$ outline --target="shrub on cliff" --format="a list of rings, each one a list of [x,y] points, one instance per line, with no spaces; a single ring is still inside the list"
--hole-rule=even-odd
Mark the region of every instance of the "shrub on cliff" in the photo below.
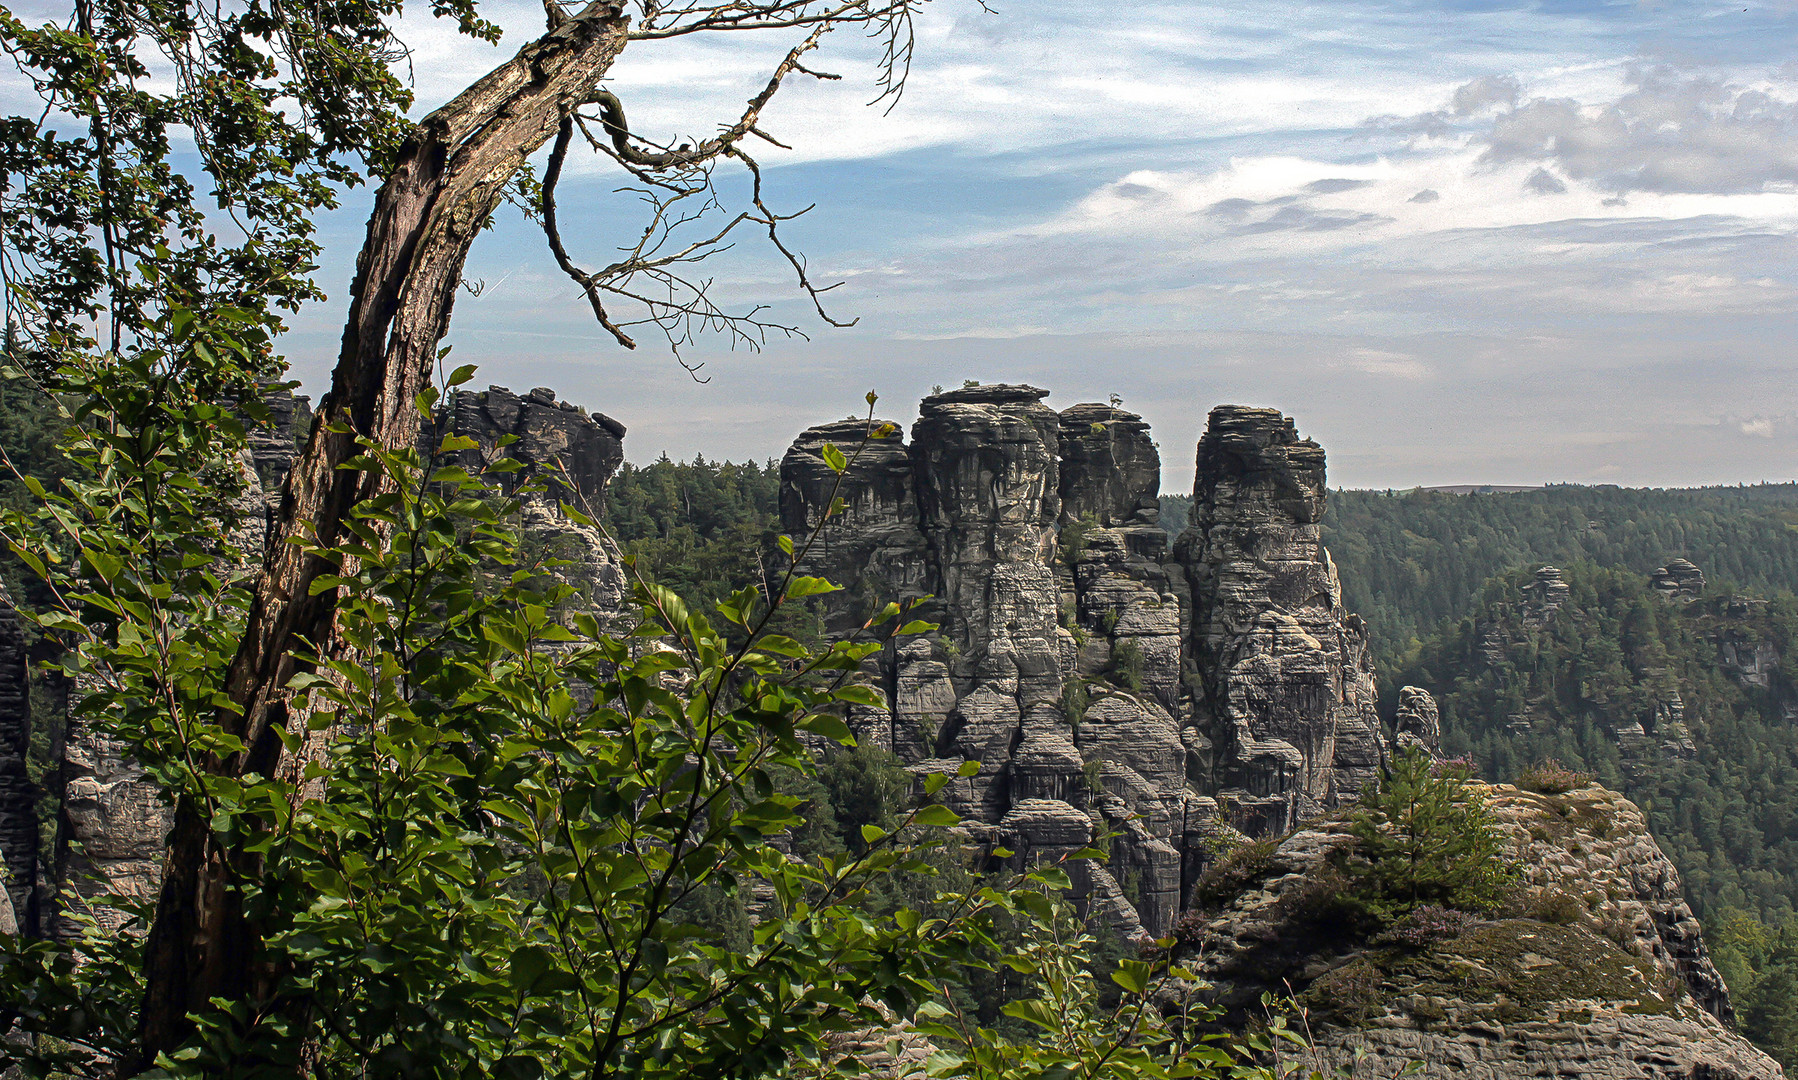
[[[1369,787],[1350,819],[1350,830],[1356,841],[1351,856],[1340,861],[1362,903],[1381,919],[1394,920],[1427,903],[1474,913],[1498,909],[1513,890],[1520,875],[1481,793],[1453,771],[1439,772],[1430,756],[1417,748],[1398,753],[1382,771],[1379,784]]]
[[[1560,795],[1589,785],[1595,781],[1593,774],[1569,769],[1554,758],[1544,758],[1519,771],[1512,782],[1520,789],[1546,795]]]

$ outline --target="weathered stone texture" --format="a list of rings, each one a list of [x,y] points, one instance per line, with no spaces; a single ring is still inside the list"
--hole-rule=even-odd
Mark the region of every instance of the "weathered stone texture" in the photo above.
[[[854,630],[880,602],[935,596],[923,613],[941,624],[938,634],[889,645],[868,671],[889,698],[885,711],[857,709],[849,723],[865,741],[895,750],[917,773],[950,772],[963,760],[979,761],[981,771],[944,789],[972,833],[1018,851],[1061,851],[1098,828],[1113,835],[1110,862],[1076,883],[1094,918],[1157,935],[1169,929],[1226,825],[1211,794],[1231,787],[1233,821],[1260,834],[1285,828],[1293,818],[1360,789],[1385,759],[1364,626],[1339,608],[1335,572],[1319,542],[1324,457],[1271,410],[1219,410],[1201,456],[1200,515],[1210,536],[1188,545],[1192,562],[1170,561],[1158,514],[1160,456],[1142,418],[1114,406],[1083,403],[1057,414],[1042,404],[1043,389],[1009,385],[969,387],[925,398],[908,445],[896,438],[869,443],[840,480],[821,457],[826,442],[852,455],[871,426],[863,419],[809,428],[782,461],[782,522],[800,545],[816,530],[801,567],[846,587],[819,602],[828,629]],[[1184,673],[1205,655],[1222,659],[1231,719],[1221,730],[1194,707]],[[1236,443],[1262,439],[1261,459],[1246,463]],[[845,509],[825,522],[833,492]]]
[[[553,390],[537,387],[522,397],[503,387],[491,386],[485,391],[454,391],[421,433],[421,452],[435,456],[445,436],[458,435],[474,440],[476,447],[452,452],[447,457],[478,475],[491,462],[510,457],[527,465],[518,472],[495,474],[490,478],[508,492],[529,481],[542,481],[548,489],[547,498],[569,502],[597,519],[603,511],[604,487],[622,461],[625,426],[601,413],[592,414],[557,398]],[[505,436],[515,436],[514,442],[500,445]]]
[[[153,898],[160,885],[160,863],[171,818],[170,808],[161,801],[157,788],[130,756],[123,741],[97,728],[91,718],[75,714],[69,720],[61,771],[62,807],[57,876],[63,887],[63,902],[78,910],[85,899],[111,894],[139,901]],[[86,912],[95,915],[105,929],[113,929],[124,920],[120,911],[102,906]],[[68,923],[57,928],[60,934],[79,933],[78,926]],[[74,697],[81,698],[83,688],[77,684]]]
[[[1701,599],[1705,584],[1705,578],[1699,567],[1684,558],[1676,558],[1654,571],[1650,578],[1650,587],[1658,594],[1667,599],[1687,603]]]
[[[1312,1031],[1327,1063],[1348,1065],[1358,1049],[1370,1056],[1356,1068],[1390,1076],[1408,1060],[1422,1062],[1425,1076],[1470,1076],[1502,1080],[1535,1076],[1773,1078],[1783,1076],[1777,1064],[1732,1032],[1728,994],[1707,955],[1697,922],[1681,896],[1678,875],[1649,834],[1641,811],[1621,796],[1597,785],[1558,796],[1543,796],[1500,785],[1484,789],[1530,891],[1573,898],[1575,915],[1549,924],[1512,913],[1473,921],[1457,935],[1417,950],[1383,950],[1347,940],[1310,899],[1328,893],[1329,855],[1353,840],[1339,821],[1300,830],[1278,844],[1255,882],[1185,938],[1195,954],[1189,961],[1222,1006],[1252,1011],[1264,991],[1294,990],[1311,1009]]]
[[[1191,524],[1176,546],[1190,592],[1189,658],[1198,677],[1194,717],[1217,748],[1214,768],[1217,787],[1241,792],[1241,804],[1265,819],[1282,818],[1288,824],[1355,794],[1384,757],[1363,623],[1342,609],[1336,569],[1320,540],[1325,500],[1324,451],[1313,441],[1300,439],[1291,420],[1270,409],[1223,405],[1213,411],[1198,450]]]
[[[516,492],[526,478],[542,479],[548,490],[521,494],[519,514],[526,541],[569,563],[555,571],[603,622],[622,619],[630,592],[618,553],[599,531],[563,515],[558,502],[569,501],[597,515],[603,506],[604,486],[622,460],[623,426],[602,415],[589,415],[540,388],[523,397],[496,386],[484,392],[457,392],[420,435],[421,452],[433,457],[446,435],[464,435],[476,444],[446,456],[477,475],[499,458],[515,458],[527,467],[514,474],[492,474],[507,490]],[[81,717],[72,717],[67,731],[60,779],[63,801],[57,876],[74,904],[105,893],[145,899],[156,891],[170,811],[121,743]],[[295,426],[310,417],[305,400],[281,390],[264,397],[274,422],[250,427],[250,444],[230,481],[244,492],[228,506],[226,528],[234,546],[259,555],[267,523],[261,509],[279,499],[279,486],[293,461]],[[8,647],[6,617],[0,613],[0,750],[6,745],[9,657],[17,655],[22,686],[24,655]],[[35,854],[35,829],[31,846],[12,843],[0,832],[0,852]],[[0,753],[0,816],[6,813],[8,787],[5,757]],[[96,909],[103,920],[116,918],[105,909]]]
[[[1433,756],[1439,756],[1442,732],[1438,705],[1432,695],[1425,689],[1413,685],[1400,688],[1395,725],[1395,747],[1417,746]]]

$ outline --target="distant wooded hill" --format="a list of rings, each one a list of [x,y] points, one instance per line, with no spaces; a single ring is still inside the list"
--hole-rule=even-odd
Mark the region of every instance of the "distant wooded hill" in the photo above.
[[[1742,589],[1768,598],[1782,591],[1798,592],[1798,483],[1688,489],[1644,489],[1566,486],[1486,494],[1332,490],[1325,522],[1325,542],[1340,570],[1346,605],[1367,619],[1383,684],[1444,623],[1466,614],[1488,578],[1514,569],[1585,562],[1647,574],[1681,556],[1699,565],[1711,583],[1710,594]],[[1175,534],[1186,524],[1189,496],[1162,496],[1162,524]]]

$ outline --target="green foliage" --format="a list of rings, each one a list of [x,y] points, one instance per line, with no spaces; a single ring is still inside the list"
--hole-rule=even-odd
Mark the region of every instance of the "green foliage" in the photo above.
[[[1790,916],[1775,924],[1767,925],[1748,912],[1727,907],[1706,923],[1706,936],[1715,964],[1729,986],[1742,1033],[1781,1062],[1788,1071],[1798,1066],[1798,919]]]
[[[1623,792],[1644,809],[1654,836],[1679,868],[1687,896],[1701,916],[1734,906],[1778,924],[1798,900],[1798,729],[1786,718],[1798,702],[1798,600],[1783,594],[1762,605],[1730,606],[1728,594],[1685,604],[1665,602],[1636,572],[1575,563],[1564,568],[1570,596],[1548,620],[1532,619],[1518,590],[1532,577],[1528,568],[1503,574],[1482,587],[1475,609],[1421,644],[1395,678],[1430,689],[1441,705],[1445,751],[1471,755],[1488,777],[1530,783],[1533,764],[1550,760]],[[1720,663],[1720,643],[1738,642],[1749,652],[1760,642],[1783,658],[1766,673],[1764,687],[1731,676]],[[1666,704],[1676,691],[1693,746],[1689,754],[1669,752],[1660,743],[1676,736]],[[1614,732],[1640,724],[1646,733],[1633,750],[1622,745]]]
[[[1058,558],[1063,564],[1071,568],[1075,566],[1082,560],[1091,531],[1099,526],[1096,515],[1089,512],[1082,515],[1080,519],[1063,525],[1059,531],[1058,538],[1059,549]]]
[[[1551,758],[1535,762],[1517,773],[1512,779],[1512,783],[1520,789],[1547,795],[1560,795],[1590,785],[1594,778],[1591,774],[1583,773],[1569,769],[1556,760]]]
[[[1269,1020],[1262,1029],[1234,1036],[1215,1027],[1219,1012],[1198,1002],[1196,976],[1171,959],[1170,940],[1144,957],[1119,959],[1106,980],[1122,994],[1104,995],[1087,959],[1096,944],[1063,900],[1020,891],[1013,894],[1026,928],[1016,947],[1002,958],[1003,966],[1025,979],[1028,991],[1003,1006],[1003,1015],[1021,1026],[1013,1031],[983,1026],[953,997],[926,1004],[919,1012],[918,1030],[939,1047],[926,1064],[929,1077],[992,1080],[1079,1076],[1100,1080],[1139,1080],[1143,1077],[1192,1080],[1273,1080],[1287,1077],[1320,1080],[1326,1074],[1304,1034],[1287,1025],[1284,1002],[1263,1001]]]
[[[1427,754],[1415,748],[1396,754],[1383,770],[1378,786],[1370,786],[1348,822],[1358,858],[1344,860],[1341,867],[1353,881],[1357,895],[1374,915],[1390,922],[1426,903],[1469,912],[1492,912],[1506,902],[1520,875],[1481,793],[1456,776],[1439,772]]]
[[[1108,673],[1109,678],[1119,686],[1139,693],[1143,687],[1143,656],[1140,645],[1134,638],[1127,637],[1117,641],[1113,647]]]
[[[1535,491],[1470,496],[1428,492],[1331,491],[1323,537],[1340,571],[1346,607],[1367,619],[1380,686],[1394,688],[1393,675],[1411,649],[1445,622],[1462,618],[1475,606],[1488,579],[1517,567],[1587,563],[1644,576],[1676,556],[1688,558],[1705,570],[1714,596],[1741,587],[1767,596],[1798,589],[1798,483],[1673,490],[1558,485]]]
[[[1219,906],[1232,900],[1250,884],[1265,876],[1269,870],[1273,853],[1277,849],[1280,838],[1268,838],[1257,841],[1243,841],[1226,846],[1203,871],[1194,887],[1194,903],[1200,906]]]
[[[521,558],[506,506],[460,468],[424,473],[413,454],[368,447],[354,467],[388,474],[393,489],[356,507],[345,543],[315,553],[340,569],[315,586],[337,590],[344,653],[320,655],[288,684],[301,705],[283,740],[304,765],[297,773],[232,779],[201,766],[245,747],[219,726],[215,704],[242,620],[246,566],[224,546],[216,488],[194,483],[195,464],[228,458],[242,434],[219,407],[148,392],[140,372],[120,366],[87,374],[97,392],[69,446],[83,473],[31,515],[9,514],[6,535],[24,560],[53,578],[66,605],[39,618],[76,643],[64,667],[98,677],[81,713],[121,739],[165,792],[200,804],[224,850],[257,855],[237,893],[259,934],[267,986],[197,1015],[194,1040],[160,1065],[168,1075],[254,1076],[309,1055],[314,1075],[453,1076],[605,1073],[766,1072],[818,1055],[822,1035],[931,995],[990,924],[990,899],[964,894],[956,921],[873,911],[862,901],[881,878],[931,874],[932,828],[955,820],[943,807],[899,805],[891,782],[878,791],[853,855],[804,855],[767,842],[806,827],[782,778],[817,774],[802,734],[851,741],[835,711],[868,693],[852,677],[875,643],[808,648],[766,630],[771,608],[746,588],[718,607],[745,640],[737,646],[664,586],[639,585],[640,626],[628,639],[609,636],[584,613],[556,616],[567,588]],[[130,1046],[143,955],[138,935],[94,932],[75,942],[8,942],[0,1015],[45,1038],[0,1053],[85,1076]],[[690,920],[696,908],[756,892],[763,897],[751,934],[735,946]],[[809,580],[788,574],[783,592],[803,592]],[[57,566],[58,544],[80,555]],[[840,790],[857,781],[825,773]]]
[[[766,576],[785,561],[774,540],[779,528],[779,476],[777,464],[711,462],[698,455],[690,462],[676,462],[664,457],[644,467],[625,463],[607,486],[603,522],[626,554],[635,558],[639,573],[680,593],[690,603],[705,609],[738,589],[762,585]]]

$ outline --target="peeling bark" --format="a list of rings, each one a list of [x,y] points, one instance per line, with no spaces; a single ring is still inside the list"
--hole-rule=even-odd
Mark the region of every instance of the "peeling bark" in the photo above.
[[[596,0],[423,120],[407,140],[377,197],[358,264],[340,358],[304,449],[289,475],[240,647],[228,674],[227,689],[235,708],[220,711],[219,724],[249,747],[244,753],[207,763],[218,776],[273,775],[283,752],[275,731],[287,719],[287,683],[297,669],[296,648],[329,648],[333,634],[335,590],[310,595],[310,584],[328,565],[304,552],[295,539],[333,545],[352,506],[378,493],[382,479],[338,467],[358,452],[358,436],[395,451],[414,444],[421,420],[412,404],[431,376],[470,245],[501,199],[503,186],[595,88],[627,41],[629,19],[614,0]],[[204,808],[185,799],[176,809],[155,921],[148,940],[147,987],[140,1015],[138,1055],[120,1063],[120,1075],[132,1075],[193,1033],[187,1014],[214,996],[268,1005],[281,975],[259,958],[259,933],[232,883],[255,877],[255,862],[215,844]]]

